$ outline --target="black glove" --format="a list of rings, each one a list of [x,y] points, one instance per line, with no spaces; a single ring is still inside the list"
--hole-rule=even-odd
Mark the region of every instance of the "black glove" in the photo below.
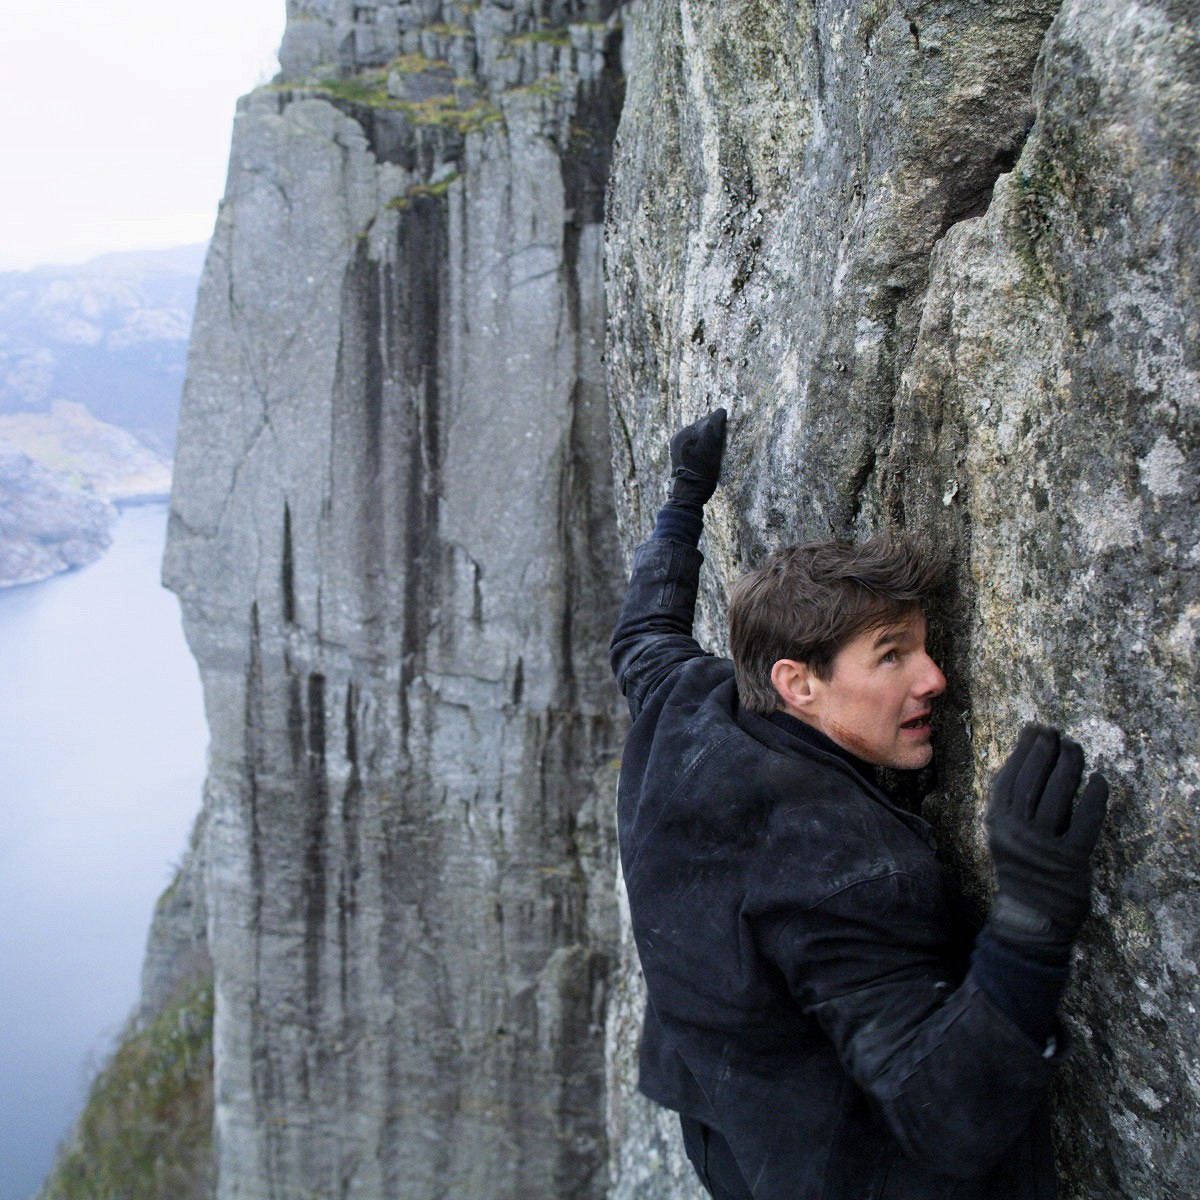
[[[1072,803],[1083,769],[1083,752],[1078,744],[1047,726],[1030,724],[1023,727],[1016,749],[1001,768],[992,786],[987,816],[988,838],[999,890],[988,921],[996,938],[1043,961],[1067,961],[1070,946],[1089,911],[1090,893],[1089,857],[1097,841],[1106,806],[1108,787],[1103,775],[1092,773],[1077,805]]]
[[[672,474],[668,504],[683,507],[700,509],[715,491],[720,478],[727,414],[723,407],[676,433],[670,443]]]

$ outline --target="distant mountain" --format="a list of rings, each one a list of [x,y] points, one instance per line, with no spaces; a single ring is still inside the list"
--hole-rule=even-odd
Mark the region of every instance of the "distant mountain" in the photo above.
[[[148,447],[169,456],[173,450],[196,289],[206,247],[199,245],[166,250],[110,253],[76,266],[47,266],[28,271],[0,272],[0,414],[49,412],[55,400],[83,404],[95,417],[131,432]]]
[[[123,504],[165,499],[171,487],[171,459],[147,447],[129,432],[93,417],[84,405],[69,401],[55,400],[48,413],[0,414],[0,442],[20,451],[44,469],[54,473],[66,485],[88,493],[102,501]]]
[[[28,271],[0,272],[0,587],[33,581],[94,560],[108,547],[115,511],[109,501],[125,502],[165,495],[168,487],[195,295],[206,246],[200,245],[156,251],[105,254],[79,266],[44,266]]]

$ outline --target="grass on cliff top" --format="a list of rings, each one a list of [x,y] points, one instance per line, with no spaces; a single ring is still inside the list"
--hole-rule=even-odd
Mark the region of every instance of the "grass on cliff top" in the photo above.
[[[215,1178],[211,1134],[213,1107],[212,1072],[213,987],[209,980],[182,996],[145,1030],[126,1029],[112,1058],[93,1082],[82,1116],[41,1191],[38,1200],[96,1200],[103,1197],[124,1200],[205,1200],[213,1195]]]
[[[546,44],[561,48],[565,48],[571,46],[571,38],[569,30],[565,28],[555,28],[527,32],[515,35],[507,39],[511,45],[534,44]]]
[[[420,101],[406,101],[393,98],[387,92],[388,68],[380,71],[365,72],[349,78],[324,80],[312,86],[312,94],[326,95],[349,102],[403,113],[414,125],[451,127],[463,133],[478,129],[502,119],[500,111],[484,101],[464,107],[451,95],[434,96]],[[400,69],[411,73],[445,67],[445,63],[414,54],[397,60]],[[418,67],[416,62],[426,65]]]
[[[446,60],[430,58],[418,53],[399,55],[387,67],[387,74],[393,71],[405,74],[419,74],[443,70],[449,70],[450,65]]]

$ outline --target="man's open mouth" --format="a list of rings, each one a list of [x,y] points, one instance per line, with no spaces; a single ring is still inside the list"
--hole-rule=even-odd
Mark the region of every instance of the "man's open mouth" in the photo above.
[[[926,712],[901,724],[902,729],[913,731],[919,731],[929,729],[931,725],[931,712]]]

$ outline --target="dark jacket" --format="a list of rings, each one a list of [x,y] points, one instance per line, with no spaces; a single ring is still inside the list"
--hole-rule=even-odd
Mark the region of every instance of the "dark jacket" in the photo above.
[[[739,707],[731,662],[705,654],[690,636],[701,555],[689,546],[658,539],[640,547],[612,648],[613,667],[634,719],[622,765],[618,806],[620,854],[648,996],[640,1058],[640,1087],[652,1100],[708,1124],[726,1139],[756,1200],[936,1200],[1051,1200],[1055,1180],[1043,1099],[1058,1061],[995,1006],[955,955],[945,884],[930,829],[838,754]]]

